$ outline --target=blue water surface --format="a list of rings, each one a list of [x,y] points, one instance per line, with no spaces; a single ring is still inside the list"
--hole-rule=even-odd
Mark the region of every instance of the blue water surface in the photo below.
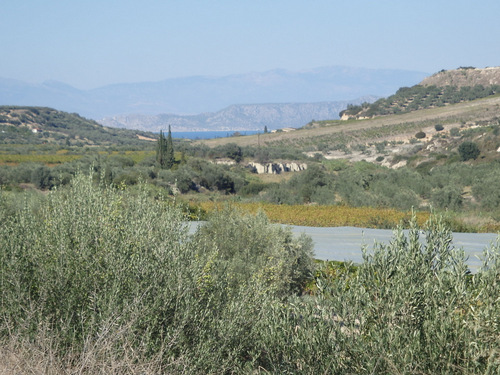
[[[221,138],[230,137],[234,135],[235,131],[214,131],[192,132],[178,132],[172,131],[172,138],[191,139],[206,139]],[[252,135],[262,133],[262,131],[238,131],[239,134],[243,136],[246,135]]]

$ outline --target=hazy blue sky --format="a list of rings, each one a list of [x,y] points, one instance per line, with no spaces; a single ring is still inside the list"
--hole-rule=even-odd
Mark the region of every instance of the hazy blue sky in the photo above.
[[[79,88],[92,88],[111,83],[153,81],[182,76],[207,75],[217,76],[275,69],[302,70],[323,66],[338,65],[372,68],[391,68],[429,72],[466,66],[486,67],[500,65],[500,0],[339,0],[217,0],[211,1],[177,0],[2,0],[0,11],[0,77],[17,79],[37,83],[51,79],[65,82]]]

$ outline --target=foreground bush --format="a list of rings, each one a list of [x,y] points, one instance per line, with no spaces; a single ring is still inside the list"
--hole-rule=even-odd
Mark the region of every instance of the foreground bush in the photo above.
[[[51,192],[45,199],[34,204],[27,197],[24,208],[13,212],[5,201],[0,201],[0,357],[0,372],[203,374],[288,373],[321,374],[423,373],[427,374],[478,373],[497,374],[500,370],[500,255],[498,244],[485,254],[484,266],[473,275],[468,271],[462,250],[451,248],[451,232],[439,221],[431,221],[425,233],[414,223],[408,232],[396,231],[392,242],[364,255],[364,263],[356,268],[342,267],[319,270],[309,284],[310,295],[301,295],[307,277],[312,274],[311,243],[306,238],[294,239],[288,231],[269,224],[264,215],[246,216],[227,207],[215,212],[207,224],[189,237],[181,212],[161,200],[153,201],[144,189],[122,191],[114,188],[93,186],[90,177],[77,176],[68,189]]]
[[[122,190],[111,187],[93,185],[91,177],[79,175],[72,182],[70,188],[52,191],[43,201],[27,199],[23,208],[13,213],[8,202],[0,201],[0,287],[0,335],[1,339],[47,345],[46,349],[73,366],[87,356],[127,363],[146,362],[156,358],[161,371],[195,373],[235,371],[249,360],[253,341],[247,336],[263,317],[267,300],[278,301],[299,290],[312,270],[310,241],[293,239],[290,232],[269,224],[264,216],[248,217],[226,210],[214,214],[211,222],[191,239],[180,210],[162,201],[152,201],[146,189]]]

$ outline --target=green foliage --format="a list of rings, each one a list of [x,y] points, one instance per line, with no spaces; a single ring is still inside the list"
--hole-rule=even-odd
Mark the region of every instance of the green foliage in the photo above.
[[[49,341],[59,359],[75,353],[89,354],[89,345],[107,354],[103,358],[117,359],[127,357],[134,361],[148,361],[161,354],[161,367],[168,373],[213,373],[240,372],[264,362],[257,350],[260,337],[266,334],[260,323],[263,319],[272,322],[268,313],[290,295],[299,292],[312,272],[311,241],[305,238],[294,240],[290,231],[269,225],[264,215],[250,217],[228,209],[216,214],[193,237],[189,237],[182,212],[162,200],[152,200],[145,185],[133,190],[122,190],[107,186],[94,187],[92,176],[77,175],[69,187],[51,192],[41,201],[26,198],[21,210],[9,209],[3,192],[0,196],[0,283],[1,287],[0,312],[0,340],[26,338],[41,345]]]
[[[224,150],[225,156],[236,161],[238,164],[242,159],[242,151],[240,147],[237,144],[233,143],[228,143],[228,144],[224,146]]]
[[[491,168],[487,173],[482,179],[477,179],[472,186],[472,191],[474,198],[478,200],[482,208],[488,210],[495,210],[500,208],[500,189],[498,188],[500,183],[500,174],[498,168]]]
[[[465,141],[459,146],[458,151],[460,155],[462,161],[466,161],[472,159],[476,160],[475,159],[479,156],[480,152],[480,150],[476,143],[469,141]]]
[[[422,131],[420,131],[415,134],[415,138],[420,139],[422,139],[426,137],[426,133]]]
[[[156,155],[156,161],[158,166],[162,169],[171,169],[174,165],[175,161],[174,154],[174,150],[170,125],[169,127],[168,135],[166,139],[161,130],[160,133],[157,144]]]
[[[248,287],[247,283],[257,275],[276,293],[281,296],[300,292],[305,285],[306,281],[313,271],[312,252],[312,244],[311,239],[303,236],[297,240],[293,239],[291,231],[283,229],[278,226],[271,226],[263,213],[259,213],[254,217],[248,216],[232,208],[226,207],[213,213],[207,224],[202,226],[195,237],[202,246],[199,250],[202,254],[216,249],[218,261],[214,266],[219,278],[223,276],[228,284],[226,288],[230,290]],[[286,257],[287,263],[282,262]]]
[[[456,127],[455,127],[451,129],[450,130],[450,135],[454,137],[460,136],[460,129]]]
[[[455,86],[443,86],[445,87],[415,85],[411,87],[401,87],[395,94],[388,97],[380,99],[371,104],[364,103],[362,106],[348,106],[348,108],[340,113],[340,118],[344,114],[356,117],[369,117],[403,113],[427,108],[444,106],[450,104],[473,100],[493,95],[500,92],[500,85],[493,85],[485,86],[481,85],[457,87]]]
[[[431,198],[431,201],[434,207],[442,209],[449,209],[457,211],[461,209],[463,204],[462,194],[462,190],[455,186],[451,186],[447,185],[449,186],[434,191]]]
[[[409,231],[396,230],[390,244],[378,244],[371,253],[364,251],[364,262],[357,266],[323,264],[316,273],[311,257],[312,243],[305,237],[294,239],[289,230],[270,225],[264,215],[250,216],[226,207],[216,212],[193,235],[189,236],[181,210],[159,198],[152,200],[145,185],[126,190],[94,185],[92,176],[77,175],[69,187],[55,190],[46,195],[26,196],[14,204],[4,192],[0,192],[0,317],[0,342],[31,343],[41,355],[50,356],[49,372],[54,363],[66,363],[65,368],[90,369],[113,369],[122,362],[126,372],[138,365],[158,364],[153,373],[225,374],[232,373],[318,374],[325,373],[421,373],[432,374],[467,373],[497,373],[500,369],[499,347],[500,245],[496,244],[485,252],[482,266],[472,275],[467,268],[463,250],[452,247],[452,234],[439,219],[434,219],[423,229],[412,222]],[[310,295],[300,295],[306,284]],[[367,168],[361,164],[357,171],[366,172]],[[311,174],[321,180],[320,171]]]

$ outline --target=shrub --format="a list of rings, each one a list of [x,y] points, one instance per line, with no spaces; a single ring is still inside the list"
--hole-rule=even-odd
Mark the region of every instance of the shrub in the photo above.
[[[434,206],[438,208],[445,209],[458,210],[462,208],[463,203],[462,192],[460,188],[452,186],[447,186],[434,192],[433,192],[431,197],[431,201]]]
[[[458,150],[460,157],[462,161],[466,161],[472,159],[476,160],[475,159],[479,156],[480,152],[479,147],[473,142],[469,141],[465,141],[459,146]]]
[[[426,137],[426,133],[422,131],[420,131],[415,134],[415,138],[420,139],[422,139]]]
[[[444,130],[444,126],[440,124],[436,124],[434,128],[435,128],[436,131],[440,131]]]
[[[84,359],[97,353],[100,360],[112,363],[125,359],[131,364],[160,359],[163,373],[242,373],[244,366],[252,366],[252,356],[256,359],[255,368],[264,363],[254,349],[258,347],[258,340],[267,334],[260,321],[274,321],[269,314],[289,296],[300,291],[313,270],[311,241],[306,238],[294,239],[290,231],[270,225],[264,215],[250,216],[227,209],[215,213],[206,225],[190,239],[181,209],[168,204],[160,196],[154,201],[143,184],[132,190],[93,185],[93,177],[77,175],[69,188],[52,191],[42,202],[24,199],[25,208],[13,211],[4,209],[8,206],[0,191],[0,283],[1,287],[0,312],[0,343],[10,338],[49,347],[54,360],[82,358],[86,368],[91,365]],[[276,322],[281,325],[279,314],[275,311]]]

